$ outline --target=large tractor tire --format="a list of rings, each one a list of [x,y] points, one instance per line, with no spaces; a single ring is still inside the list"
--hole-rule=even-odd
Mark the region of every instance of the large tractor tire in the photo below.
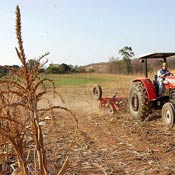
[[[162,117],[163,121],[169,130],[170,129],[174,126],[175,109],[172,103],[168,102],[169,103],[165,103],[162,108]]]
[[[135,82],[133,82],[133,84],[131,88],[130,89],[128,103],[129,101],[129,107],[130,113],[133,119],[143,121],[147,116],[148,118],[149,113],[151,110],[152,102],[148,100],[148,96],[145,88],[141,82],[139,81]]]
[[[92,89],[92,93],[93,97],[97,100],[100,100],[102,97],[102,90],[101,86],[97,84],[98,85],[94,85]]]

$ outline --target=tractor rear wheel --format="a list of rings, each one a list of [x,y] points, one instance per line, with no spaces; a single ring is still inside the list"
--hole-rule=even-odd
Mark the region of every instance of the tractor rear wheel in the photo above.
[[[141,82],[139,81],[136,82],[135,81],[130,89],[128,103],[129,101],[129,107],[130,113],[133,119],[139,120],[142,121],[148,116],[152,105],[151,101],[148,100],[148,96],[145,88]]]
[[[175,111],[174,107],[172,103],[168,102],[169,103],[165,103],[162,108],[162,117],[163,121],[168,128],[171,129],[174,125],[174,121]]]

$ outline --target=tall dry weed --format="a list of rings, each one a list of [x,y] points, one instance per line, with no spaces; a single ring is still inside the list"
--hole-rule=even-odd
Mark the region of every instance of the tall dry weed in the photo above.
[[[18,44],[18,48],[15,48],[19,59],[22,65],[20,69],[12,69],[10,75],[8,75],[4,78],[0,80],[0,174],[4,174],[11,171],[9,166],[16,168],[18,167],[18,169],[22,175],[32,174],[47,175],[48,173],[47,166],[46,153],[43,138],[43,132],[41,127],[40,122],[42,118],[45,113],[53,113],[53,109],[59,108],[63,109],[71,113],[77,122],[76,116],[69,110],[60,106],[52,106],[50,102],[48,108],[39,109],[38,106],[39,101],[49,92],[52,91],[54,96],[56,93],[54,83],[50,80],[45,78],[41,79],[39,75],[39,70],[43,63],[41,63],[42,59],[50,53],[46,53],[39,57],[34,66],[30,67],[27,61],[24,50],[22,37],[21,30],[21,18],[20,9],[17,5],[16,12],[16,33]],[[52,89],[47,89],[45,85],[45,81],[49,81],[52,85]],[[34,149],[34,153],[29,156],[31,148]],[[61,174],[64,170],[64,166],[60,172],[60,173]],[[66,165],[67,159],[64,165]]]

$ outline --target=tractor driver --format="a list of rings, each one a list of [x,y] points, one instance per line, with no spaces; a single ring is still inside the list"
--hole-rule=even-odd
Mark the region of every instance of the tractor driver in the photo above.
[[[158,95],[159,97],[162,93],[163,89],[163,81],[165,78],[167,76],[171,74],[167,68],[168,67],[166,62],[163,62],[162,64],[162,68],[157,71],[157,75],[158,79],[157,77],[158,85]]]

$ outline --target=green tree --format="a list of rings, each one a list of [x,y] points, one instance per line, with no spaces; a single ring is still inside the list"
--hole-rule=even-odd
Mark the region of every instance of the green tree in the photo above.
[[[132,71],[131,58],[136,55],[134,53],[132,50],[132,47],[125,46],[124,48],[120,49],[118,53],[121,55],[126,67],[126,72],[128,73],[132,73]]]
[[[48,73],[58,74],[59,72],[59,67],[49,66],[46,71]]]
[[[7,66],[0,66],[0,77],[4,76],[9,73],[9,67]]]
[[[53,65],[55,64],[49,65],[49,66],[46,71],[47,73],[62,74],[68,73],[72,72],[72,70],[70,66],[64,63],[63,63],[59,65]]]
[[[71,70],[70,66],[66,65],[68,64],[62,63],[59,67],[59,73],[64,74],[65,73],[69,73]]]
[[[39,64],[39,61],[34,59],[29,59],[27,64],[28,64],[30,70],[32,70],[33,67],[37,64]]]

